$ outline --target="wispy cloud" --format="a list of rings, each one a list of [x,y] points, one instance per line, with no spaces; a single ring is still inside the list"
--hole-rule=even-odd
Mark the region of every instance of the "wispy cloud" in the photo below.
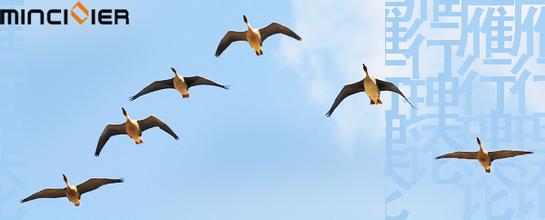
[[[384,1],[368,1],[352,0],[342,1],[328,0],[317,2],[309,0],[292,0],[295,21],[295,28],[303,38],[303,43],[295,43],[290,39],[283,39],[281,45],[282,62],[294,69],[308,88],[309,99],[326,112],[338,93],[345,84],[356,82],[363,77],[361,62],[368,64],[370,72],[378,78],[394,77],[400,74],[410,72],[410,65],[399,68],[385,67],[384,60],[385,45],[384,40]],[[369,106],[367,97],[361,93],[345,100],[337,109],[332,118],[335,124],[332,130],[344,150],[351,151],[357,138],[363,136],[377,144],[384,140],[384,129],[385,125],[384,112],[390,106],[389,94],[384,98],[387,103],[383,106]],[[443,47],[423,47],[427,48],[421,51],[421,59],[420,70],[422,77],[434,76],[441,72],[443,67]],[[504,66],[492,67],[483,65],[481,60],[473,65],[472,69],[483,75],[498,75],[513,76],[510,72],[511,66]],[[420,32],[426,36],[426,40],[445,39],[457,40],[459,36],[458,32],[438,31],[423,25]],[[534,95],[536,83],[529,82],[527,97],[527,104],[528,110],[540,109],[543,105],[539,104],[539,95]],[[476,88],[476,92],[494,92],[495,84],[485,83]],[[465,58],[452,54],[455,73]],[[506,92],[506,103],[513,103],[516,99],[516,95]],[[429,109],[424,106],[419,106],[419,114],[429,113]],[[531,70],[536,70],[535,65],[526,65]],[[481,36],[481,45],[485,45],[485,39]],[[473,100],[476,104],[482,100]],[[469,38],[468,48],[472,43]],[[507,106],[509,110],[515,107]],[[511,15],[515,12],[508,10]]]
[[[364,77],[361,64],[366,63],[371,71],[379,78],[386,78],[384,63],[384,6],[382,1],[367,1],[355,0],[343,1],[327,0],[318,2],[310,0],[293,0],[293,10],[296,22],[294,27],[303,38],[303,43],[295,44],[289,39],[284,39],[281,43],[281,53],[283,60],[301,76],[307,87],[310,100],[315,103],[326,112],[343,86],[360,80]],[[345,100],[337,109],[332,118],[335,124],[334,133],[345,152],[351,152],[358,137],[364,136],[370,141],[375,143],[384,140],[384,110],[389,105],[374,107],[370,107],[368,98],[363,94],[358,94]]]

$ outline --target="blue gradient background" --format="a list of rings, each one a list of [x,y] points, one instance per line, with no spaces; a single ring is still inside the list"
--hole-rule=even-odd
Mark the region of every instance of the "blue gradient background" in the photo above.
[[[89,8],[127,8],[130,12],[131,26],[24,26],[20,32],[22,38],[13,49],[1,51],[0,97],[4,104],[0,111],[3,116],[1,150],[14,149],[20,153],[7,155],[18,164],[0,163],[0,187],[11,192],[8,197],[0,200],[2,217],[28,219],[319,219],[363,219],[371,209],[377,219],[383,217],[383,169],[369,170],[378,160],[362,150],[347,154],[339,150],[331,133],[331,122],[323,117],[326,110],[308,103],[300,78],[281,65],[282,57],[278,51],[279,37],[270,38],[264,49],[265,56],[258,57],[244,44],[233,45],[217,60],[213,55],[218,42],[228,29],[244,30],[242,15],[247,14],[254,25],[261,26],[275,20],[290,26],[293,22],[289,1],[258,2],[254,1],[175,1],[151,2],[122,0],[82,2]],[[127,137],[112,137],[99,158],[93,157],[97,139],[108,122],[123,122],[121,107],[125,107],[134,118],[142,118],[152,114],[164,120],[182,137],[179,142],[157,129],[144,133],[144,145],[137,146]],[[61,174],[66,174],[74,184],[92,177],[125,177],[126,183],[101,188],[82,197],[82,205],[76,208],[65,199],[38,200],[20,205],[19,200],[45,187],[63,187]],[[184,75],[201,75],[232,86],[229,91],[206,87],[194,88],[190,99],[184,100],[174,91],[160,91],[129,103],[128,98],[152,81],[171,77],[170,66],[175,66]],[[48,2],[33,0],[24,0],[24,8],[69,8],[76,2],[70,1]],[[7,172],[13,172],[15,177],[10,177]],[[378,155],[383,151],[376,147]]]
[[[116,1],[83,1],[88,8],[127,8],[130,12],[130,26],[92,26],[88,25],[0,27],[0,114],[3,118],[0,128],[0,219],[215,219],[228,220],[282,219],[293,220],[367,219],[545,219],[545,166],[542,161],[545,136],[545,107],[540,100],[545,78],[543,63],[536,62],[545,52],[536,31],[532,45],[536,49],[522,64],[524,49],[508,57],[513,65],[484,65],[485,55],[470,50],[472,41],[460,55],[456,46],[447,54],[441,45],[460,38],[461,27],[451,32],[436,29],[434,4],[444,4],[450,1],[406,0],[405,4],[415,3],[413,14],[402,24],[406,27],[421,22],[405,43],[420,42],[419,46],[403,55],[406,65],[393,66],[384,50],[386,19],[396,13],[405,14],[406,10],[394,12],[393,7],[406,7],[396,1],[331,0],[233,1],[170,1],[152,2],[120,0]],[[419,108],[414,112],[395,95],[383,94],[384,106],[369,107],[367,98],[362,94],[346,99],[330,120],[324,114],[342,86],[362,78],[361,62],[366,62],[377,78],[395,81]],[[247,44],[235,43],[218,59],[213,56],[219,41],[228,30],[244,30],[243,13],[258,28],[276,20],[291,27],[303,37],[303,42],[277,36],[270,38],[264,46],[264,56],[257,57]],[[177,142],[157,128],[144,133],[144,145],[137,146],[127,137],[112,137],[98,159],[93,156],[98,138],[106,124],[124,122],[120,107],[125,107],[133,118],[143,118],[152,114],[164,120],[182,138]],[[74,184],[92,177],[125,178],[126,183],[104,187],[83,196],[81,207],[75,207],[65,199],[39,200],[19,205],[19,200],[45,187],[63,187],[62,174],[66,174]],[[494,171],[487,175],[475,161],[434,161],[436,155],[457,150],[476,151],[475,136],[480,136],[488,150],[504,148],[534,150],[536,154],[523,158],[494,162]],[[156,92],[129,103],[128,98],[153,81],[172,78],[171,65],[185,76],[200,75],[232,87],[229,91],[208,87],[193,87],[190,99],[184,100],[173,90]],[[0,3],[1,7],[30,8],[69,8],[76,2],[67,0],[57,1],[20,0]],[[497,3],[512,4],[516,1],[467,0],[463,3],[478,2],[485,13]],[[535,21],[545,22],[545,1],[535,0],[533,5],[537,10]],[[495,82],[506,78],[510,81],[499,90]],[[447,90],[435,84],[454,81]],[[448,102],[430,94],[453,96]],[[527,45],[527,38],[521,38],[521,45]],[[449,116],[442,126],[439,121]],[[450,68],[444,63],[452,59]]]

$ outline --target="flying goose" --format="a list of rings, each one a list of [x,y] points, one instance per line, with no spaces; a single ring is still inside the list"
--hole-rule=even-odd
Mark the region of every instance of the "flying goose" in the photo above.
[[[215,57],[219,57],[224,50],[233,42],[240,41],[247,41],[252,48],[254,49],[257,56],[263,55],[262,46],[264,41],[269,37],[276,34],[283,34],[291,37],[299,41],[303,39],[287,27],[281,24],[277,23],[272,23],[265,27],[260,29],[252,28],[246,16],[243,15],[244,22],[246,23],[248,30],[243,32],[231,31],[227,32],[220,42],[215,53]]]
[[[154,82],[149,85],[143,89],[135,95],[128,99],[132,101],[141,96],[149,93],[164,89],[176,89],[182,96],[182,98],[188,98],[190,95],[188,89],[194,86],[203,85],[207,85],[219,87],[225,89],[229,89],[229,86],[221,85],[217,83],[200,76],[196,76],[186,77],[181,76],[174,67],[170,67],[174,74],[174,78]]]
[[[461,152],[461,151],[450,153],[436,157],[436,159],[450,158],[461,159],[471,159],[478,160],[487,173],[491,173],[491,164],[494,160],[507,158],[512,157],[529,154],[531,154],[534,152],[526,151],[504,150],[488,152],[484,150],[484,149],[478,136],[477,138],[477,142],[479,146],[479,152]]]
[[[66,188],[50,188],[44,189],[29,196],[21,201],[21,203],[27,202],[35,199],[44,198],[54,198],[67,197],[69,201],[73,203],[75,206],[79,206],[80,204],[81,195],[88,192],[95,190],[104,185],[115,183],[121,183],[124,181],[123,178],[118,179],[98,178],[92,178],[83,183],[76,186],[70,184],[66,176],[63,173],[63,179],[66,185]]]
[[[116,135],[125,134],[135,141],[136,145],[144,143],[141,136],[143,131],[147,130],[154,127],[158,127],[169,134],[177,140],[179,137],[173,132],[169,126],[153,115],[146,118],[142,120],[135,120],[130,118],[126,110],[123,107],[122,110],[123,114],[126,119],[126,122],[122,124],[108,124],[103,131],[100,137],[96,148],[95,155],[98,157],[102,149],[110,138],[111,137]]]
[[[347,97],[354,94],[361,92],[366,92],[370,100],[371,105],[382,104],[380,97],[380,91],[390,91],[401,95],[414,109],[415,107],[399,89],[399,88],[390,82],[383,81],[375,78],[369,75],[367,68],[365,64],[363,64],[363,69],[366,75],[364,79],[358,82],[344,86],[336,98],[333,104],[329,110],[326,114],[327,117],[330,117],[339,104]]]

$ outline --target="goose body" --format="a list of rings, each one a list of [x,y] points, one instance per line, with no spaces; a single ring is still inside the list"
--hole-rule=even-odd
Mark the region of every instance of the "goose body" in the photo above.
[[[88,192],[95,190],[104,185],[115,183],[119,183],[123,182],[123,178],[119,179],[97,178],[92,178],[83,183],[77,185],[71,185],[67,177],[63,173],[63,179],[66,185],[66,188],[54,188],[44,189],[29,196],[21,201],[21,203],[27,202],[35,199],[46,198],[56,198],[65,197],[72,203],[76,206],[79,206],[81,201],[81,195]]]
[[[376,81],[375,78],[374,78],[368,74],[367,74],[363,81],[364,90],[366,94],[367,94],[371,101],[371,104],[375,104],[375,103],[379,104],[383,104],[382,103],[380,99],[380,91],[379,89]]]
[[[135,141],[136,144],[142,144],[143,142],[142,138],[141,137],[141,130],[137,120],[136,122],[136,120],[129,118],[127,115],[125,126],[125,131],[128,136]]]
[[[388,91],[396,93],[404,98],[411,106],[411,107],[416,108],[399,89],[399,88],[392,83],[377,79],[370,75],[365,64],[363,64],[363,69],[366,75],[364,79],[358,82],[346,85],[343,88],[337,96],[334,102],[326,114],[327,117],[330,117],[334,111],[345,98],[354,94],[361,92],[365,92],[370,100],[370,104],[373,105],[382,104],[380,97],[380,91]]]
[[[490,173],[491,171],[491,165],[492,161],[488,153],[488,152],[483,149],[482,145],[480,145],[480,148],[477,154],[477,158],[482,167],[484,168],[486,172]]]
[[[229,89],[229,86],[219,84],[215,82],[200,76],[196,76],[186,77],[181,76],[174,67],[171,67],[172,72],[174,73],[174,77],[170,79],[156,81],[150,84],[133,96],[128,99],[133,101],[141,96],[157,91],[165,89],[174,89],[181,94],[182,98],[189,98],[190,95],[189,90],[192,87],[201,85],[205,85],[219,87],[225,89]]]
[[[80,204],[80,194],[75,186],[71,186],[66,188],[66,196],[70,202],[72,202],[75,206],[79,206]]]
[[[446,154],[436,157],[436,159],[452,158],[457,159],[469,159],[478,160],[480,164],[488,174],[492,171],[491,165],[493,161],[500,159],[508,158],[527,154],[531,154],[534,152],[529,151],[507,150],[503,150],[488,152],[485,150],[479,138],[477,136],[477,142],[479,146],[479,151],[473,152],[466,152],[460,151]]]
[[[244,15],[243,17],[244,21],[247,26],[247,31],[242,32],[234,31],[228,31],[224,36],[220,42],[215,53],[215,56],[218,57],[228,48],[231,43],[239,41],[246,41],[255,52],[257,56],[263,55],[263,49],[262,51],[263,42],[269,37],[276,34],[283,34],[287,36],[291,37],[299,41],[303,39],[290,29],[284,25],[274,22],[267,26],[259,29],[257,28],[253,28],[248,20],[248,18]]]
[[[175,132],[165,123],[158,118],[153,115],[141,120],[135,120],[130,118],[126,110],[123,107],[122,110],[123,114],[126,119],[126,122],[122,124],[110,124],[105,127],[100,137],[96,147],[95,154],[98,157],[103,148],[106,144],[110,137],[123,134],[128,135],[137,145],[143,143],[142,136],[142,132],[149,129],[154,127],[158,127],[162,130],[170,135],[175,139],[179,139]]]
[[[180,77],[177,73],[176,75],[173,79],[173,83],[175,90],[177,90],[182,96],[182,98],[189,98],[189,94],[190,95],[188,90],[189,88],[183,77]]]
[[[259,32],[259,30],[252,28],[250,24],[248,23],[247,22],[248,28],[248,29],[246,33],[246,39],[249,44],[255,51],[257,56],[259,56],[263,54],[262,49],[262,40],[261,35]]]
[[[76,206],[78,206],[80,205],[80,201],[81,195],[78,191],[77,187],[70,184],[66,176],[63,173],[63,179],[67,187],[65,188],[65,192],[67,199],[71,202]]]

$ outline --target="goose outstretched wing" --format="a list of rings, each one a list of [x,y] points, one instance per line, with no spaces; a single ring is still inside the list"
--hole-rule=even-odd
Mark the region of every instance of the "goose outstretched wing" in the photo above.
[[[44,198],[56,198],[65,197],[66,195],[65,190],[67,189],[65,188],[62,189],[58,188],[55,188],[51,189],[44,189],[29,196],[21,201],[21,203],[27,202],[35,199]]]
[[[125,123],[121,124],[110,124],[105,127],[100,137],[96,147],[95,153],[94,155],[98,157],[103,148],[109,139],[113,136],[122,134],[126,134],[125,127]]]
[[[149,93],[164,89],[174,88],[173,82],[173,78],[164,80],[158,81],[156,81],[147,86],[135,95],[130,97],[129,100],[132,101],[138,98],[139,97]]]
[[[238,41],[246,41],[246,32],[228,31],[230,32],[227,32],[220,42],[215,53],[215,56],[218,57],[228,48],[231,43]]]
[[[326,114],[327,117],[330,117],[339,104],[347,97],[356,93],[362,92],[366,89],[364,89],[363,80],[360,81],[352,84],[345,85],[336,98],[334,102],[327,113]]]
[[[98,178],[91,178],[85,182],[78,185],[77,184],[77,189],[80,194],[83,194],[94,190],[104,185],[116,183],[121,183],[124,181],[123,178],[118,179]]]
[[[262,42],[269,37],[276,34],[283,34],[287,36],[291,37],[301,42],[302,38],[293,31],[287,27],[281,24],[277,23],[271,23],[271,24],[263,28],[259,29],[259,30],[261,37]]]
[[[171,128],[165,123],[156,117],[154,116],[149,116],[148,118],[141,120],[138,121],[138,123],[142,132],[149,129],[154,127],[158,127],[162,130],[171,135],[173,138],[178,139],[180,139],[179,138]]]

